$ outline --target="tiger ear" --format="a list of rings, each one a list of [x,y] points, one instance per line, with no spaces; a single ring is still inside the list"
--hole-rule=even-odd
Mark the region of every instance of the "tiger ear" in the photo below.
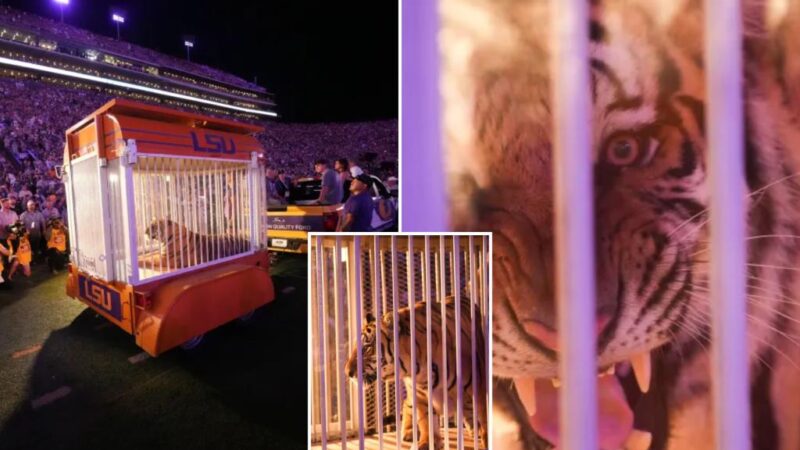
[[[366,320],[368,324],[374,323],[375,322],[375,318],[371,313],[367,313],[366,316]]]

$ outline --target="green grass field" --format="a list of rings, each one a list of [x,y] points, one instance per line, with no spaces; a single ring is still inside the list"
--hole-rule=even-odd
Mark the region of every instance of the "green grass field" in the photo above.
[[[35,272],[31,280],[18,279],[13,290],[0,292],[0,449],[205,449],[305,449],[307,440],[306,339],[307,293],[305,257],[282,258],[272,267],[278,300],[258,310],[248,323],[231,323],[209,333],[201,346],[193,351],[173,350],[161,356],[133,363],[128,359],[142,353],[131,337],[64,294],[65,276]]]

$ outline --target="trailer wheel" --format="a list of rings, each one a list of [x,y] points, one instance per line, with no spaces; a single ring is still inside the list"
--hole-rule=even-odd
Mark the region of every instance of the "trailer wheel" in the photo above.
[[[182,344],[181,343],[181,348],[185,350],[191,350],[197,348],[202,342],[204,338],[204,334],[200,334],[191,338]]]

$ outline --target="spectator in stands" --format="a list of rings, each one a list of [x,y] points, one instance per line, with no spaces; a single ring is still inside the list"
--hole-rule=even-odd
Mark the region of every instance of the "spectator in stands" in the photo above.
[[[8,238],[8,234],[7,227],[17,222],[19,218],[16,212],[12,209],[11,205],[11,201],[7,198],[3,198],[0,202],[2,205],[2,209],[0,209],[0,240],[4,241]]]
[[[58,208],[55,207],[55,196],[51,195],[47,199],[45,203],[45,207],[41,211],[46,221],[53,218],[60,218],[61,214]]]
[[[321,177],[321,190],[318,202],[324,204],[336,204],[341,202],[342,198],[342,185],[339,178],[333,170],[328,167],[328,160],[320,159],[315,162],[315,170]]]
[[[44,233],[46,224],[46,220],[42,212],[39,211],[37,203],[33,200],[27,201],[27,209],[20,217],[20,219],[29,232],[29,239],[33,255],[35,261],[39,261],[43,255],[44,249]]]
[[[369,188],[372,182],[370,178],[365,174],[361,174],[352,181],[350,188],[351,194],[344,206],[337,229],[337,231],[367,232],[372,230],[372,214],[375,208],[373,200],[369,193]]]

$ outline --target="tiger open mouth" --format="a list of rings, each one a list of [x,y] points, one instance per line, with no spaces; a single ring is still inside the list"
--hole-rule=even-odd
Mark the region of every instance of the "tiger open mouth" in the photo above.
[[[652,402],[647,398],[653,373],[651,354],[647,350],[627,360],[598,369],[598,444],[602,450],[617,450],[621,448],[628,450],[645,450],[649,448],[653,437],[646,421]],[[559,391],[562,387],[561,381],[557,378],[520,377],[513,380],[519,397],[529,417],[531,426],[537,434],[557,447],[559,446]]]

